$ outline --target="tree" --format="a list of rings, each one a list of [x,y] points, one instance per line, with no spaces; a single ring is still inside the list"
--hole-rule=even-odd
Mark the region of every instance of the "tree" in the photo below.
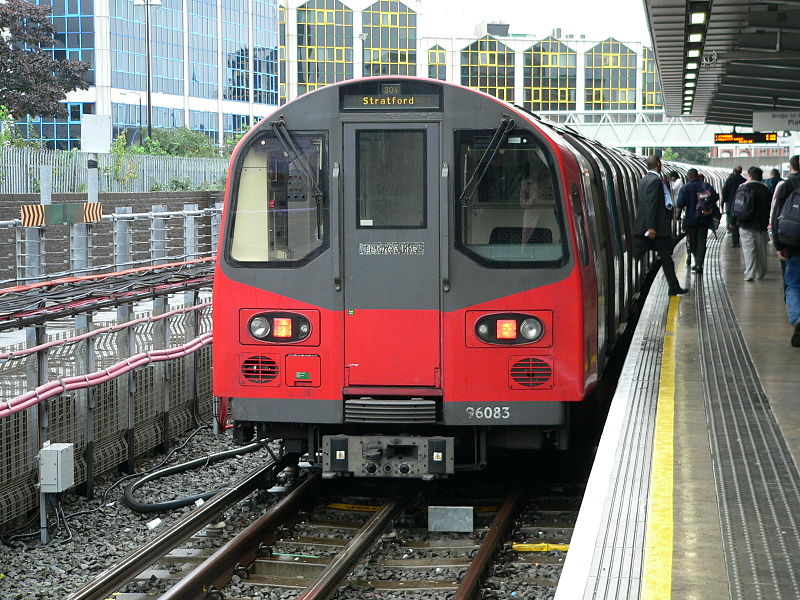
[[[78,89],[87,89],[88,85],[85,78],[89,65],[85,62],[73,60],[55,60],[50,49],[54,44],[56,31],[49,19],[51,7],[39,6],[23,0],[7,0],[0,4],[0,91],[0,105],[6,106],[11,114],[19,119],[26,115],[67,117],[67,106],[62,102],[68,92]]]
[[[707,165],[710,161],[710,148],[706,147],[678,147],[674,148],[666,148],[661,156],[665,160],[690,164],[695,165]]]
[[[153,129],[153,142],[167,154],[181,156],[208,157],[220,157],[220,150],[212,140],[206,134],[201,131],[181,127],[168,129]],[[145,146],[148,146],[149,138],[145,138]]]

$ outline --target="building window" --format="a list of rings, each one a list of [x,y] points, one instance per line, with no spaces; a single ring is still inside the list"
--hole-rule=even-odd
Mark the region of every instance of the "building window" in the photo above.
[[[286,64],[286,10],[284,6],[279,6],[279,68],[280,72],[279,83],[279,101],[281,105],[286,103],[287,99],[287,88],[286,77],[287,73]]]
[[[576,109],[576,81],[577,75],[576,52],[553,37],[548,37],[525,51],[524,56],[524,108],[533,111],[572,111]]]
[[[250,120],[248,115],[232,114],[223,114],[223,139],[226,140],[233,138],[249,130],[250,126]]]
[[[152,57],[151,66],[153,91],[179,95],[184,93],[183,51],[184,47],[183,38],[183,0],[162,0],[162,5],[157,7],[150,7]],[[145,6],[136,6],[133,12],[139,11],[143,21]]]
[[[48,6],[52,8],[50,19],[56,31],[53,45],[51,49],[52,55],[55,60],[79,60],[88,63],[90,67],[86,74],[86,79],[89,84],[94,84],[95,80],[94,49],[94,0],[74,0],[69,2],[46,0],[34,0],[36,5]]]
[[[252,67],[253,77],[254,103],[278,105],[278,17],[276,0],[252,0],[253,10],[253,63]]]
[[[146,70],[144,7],[138,6],[134,7],[130,0],[111,0],[111,49],[112,87],[136,90],[145,90],[146,86],[145,76]]]
[[[126,139],[130,143],[137,143],[141,136],[146,135],[147,117],[146,107],[140,103],[134,104],[112,103],[112,128],[114,138],[118,137],[123,131],[127,131]],[[153,107],[153,128],[178,128],[184,126],[184,109],[178,109],[162,107]]]
[[[353,11],[338,0],[311,0],[297,9],[297,43],[298,61],[297,65],[298,95],[315,89],[329,83],[339,82],[353,77]]]
[[[43,146],[50,149],[65,150],[78,149],[80,145],[81,127],[81,118],[83,114],[93,114],[95,109],[94,103],[72,103],[66,103],[68,114],[66,118],[41,117],[34,118],[28,115],[26,119],[16,123],[17,128],[21,135],[31,140],[39,140]]]
[[[515,61],[514,52],[491,36],[487,35],[461,50],[461,84],[488,93],[502,100],[509,102],[514,102],[514,65]]]
[[[215,144],[218,143],[218,116],[216,112],[206,111],[197,111],[189,110],[189,123],[190,129],[200,131],[207,135]]]
[[[218,88],[217,69],[218,65],[217,56],[217,17],[215,0],[190,0],[189,5],[189,27],[190,95],[205,98],[217,98]]]
[[[438,45],[436,45],[428,50],[428,77],[434,79],[445,81],[446,79],[446,53],[445,49]]]
[[[585,56],[585,109],[606,111],[621,110],[636,110],[636,53],[613,38],[609,38],[589,50]]]
[[[225,70],[223,95],[226,100],[250,101],[250,92],[248,30],[247,0],[228,0],[222,4],[223,32],[223,58]]]
[[[642,110],[662,110],[663,106],[661,92],[656,64],[654,56],[653,50],[649,48],[643,48],[642,87]]]
[[[363,76],[394,75],[416,75],[416,34],[416,13],[397,0],[382,0],[373,4],[362,11],[363,52]]]

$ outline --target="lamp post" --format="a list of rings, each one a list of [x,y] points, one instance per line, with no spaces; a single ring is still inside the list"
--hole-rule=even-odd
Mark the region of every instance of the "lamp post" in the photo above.
[[[146,30],[145,34],[146,42],[146,91],[147,113],[147,132],[148,138],[152,139],[152,127],[151,68],[151,44],[150,11],[150,6],[162,6],[162,0],[133,0],[133,6],[145,6],[145,26]]]

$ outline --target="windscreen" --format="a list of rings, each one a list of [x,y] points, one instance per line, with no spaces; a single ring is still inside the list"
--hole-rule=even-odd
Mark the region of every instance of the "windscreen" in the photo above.
[[[231,214],[230,258],[239,263],[269,263],[280,266],[304,260],[318,253],[326,243],[327,201],[324,192],[324,158],[325,140],[322,134],[300,134],[290,133],[288,138],[280,138],[271,132],[263,134],[249,146],[237,172]]]
[[[493,266],[511,262],[524,266],[555,266],[561,264],[566,255],[563,226],[559,200],[556,193],[556,174],[551,167],[544,151],[528,132],[513,129],[498,147],[492,147],[493,131],[463,131],[457,136],[458,174],[457,212],[459,246],[478,261]]]

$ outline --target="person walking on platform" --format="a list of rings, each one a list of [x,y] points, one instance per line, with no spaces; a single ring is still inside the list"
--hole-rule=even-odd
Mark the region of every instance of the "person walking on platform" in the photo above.
[[[673,201],[676,201],[683,184],[680,177],[679,173],[676,171],[671,171],[669,175],[669,183]]]
[[[753,166],[748,169],[748,180],[738,188],[731,213],[740,233],[741,247],[745,266],[744,279],[749,282],[754,282],[754,278],[763,279],[767,272],[767,228],[770,216],[771,195],[767,186],[762,180],[763,171],[759,167]]]
[[[770,170],[770,177],[765,180],[771,194],[773,194],[778,184],[783,181],[778,170],[774,168]]]
[[[727,228],[731,232],[732,240],[732,247],[740,247],[739,233],[736,225],[731,222],[731,210],[733,205],[734,197],[738,188],[745,180],[742,174],[742,166],[736,166],[731,174],[727,179],[723,186],[722,193],[722,209],[726,214]]]
[[[649,156],[646,162],[648,171],[639,183],[637,192],[639,204],[635,222],[636,241],[635,254],[640,257],[650,250],[654,250],[658,253],[667,282],[670,295],[686,294],[688,290],[681,287],[675,273],[674,263],[671,255],[673,243],[670,223],[673,205],[669,186],[661,177],[661,159],[656,156]]]
[[[712,222],[718,195],[711,185],[701,180],[696,169],[692,168],[687,171],[687,183],[682,187],[677,199],[677,206],[684,210],[684,225],[689,245],[689,251],[694,260],[692,271],[698,274],[702,274],[706,249],[708,229]]]
[[[790,344],[795,347],[800,347],[800,233],[797,228],[800,223],[796,215],[800,208],[800,156],[795,155],[790,158],[790,173],[787,179],[776,187],[771,215],[771,228],[773,243],[781,260],[785,262],[784,281],[786,306],[789,319],[794,328]]]

